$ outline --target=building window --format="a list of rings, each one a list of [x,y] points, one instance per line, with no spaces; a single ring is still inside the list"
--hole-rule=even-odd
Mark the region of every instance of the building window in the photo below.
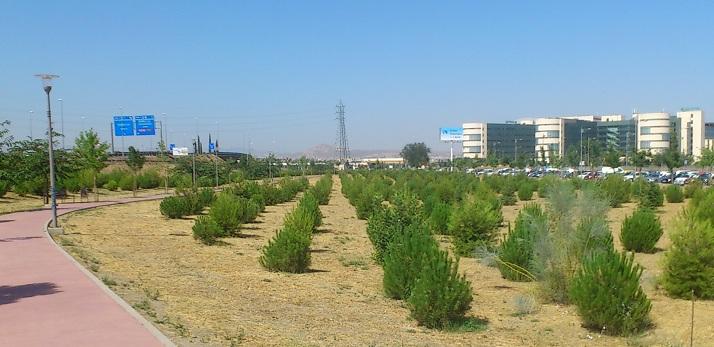
[[[670,134],[668,133],[664,133],[666,134],[661,134],[662,136],[662,140],[665,141],[669,141],[670,139]]]
[[[548,150],[553,152],[555,153],[559,152],[559,145],[557,144],[548,144]]]
[[[546,131],[545,133],[545,137],[550,138],[559,138],[560,136],[560,135],[559,131],[555,130],[557,131]]]
[[[481,141],[482,134],[471,134],[469,135],[464,135],[464,140],[467,141]]]
[[[481,153],[481,146],[475,146],[471,147],[472,149],[471,153]]]
[[[651,147],[651,142],[649,141],[641,141],[640,144],[640,148],[643,149],[650,149]]]
[[[651,134],[651,127],[642,127],[640,131],[640,133],[644,135],[649,134]]]

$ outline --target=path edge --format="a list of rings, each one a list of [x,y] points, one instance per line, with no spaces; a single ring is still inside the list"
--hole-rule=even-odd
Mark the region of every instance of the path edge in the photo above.
[[[139,313],[130,305],[114,292],[90,271],[88,270],[59,245],[55,241],[48,232],[48,228],[51,223],[51,218],[44,225],[44,230],[45,236],[53,246],[57,249],[77,267],[81,271],[98,287],[131,316],[150,332],[163,346],[176,347],[176,344],[172,341],[155,326]],[[138,201],[118,201],[112,202],[99,206],[91,206],[83,207],[63,213],[61,215],[108,206],[128,204],[138,202],[159,200],[164,198],[164,196],[159,197],[153,197]]]

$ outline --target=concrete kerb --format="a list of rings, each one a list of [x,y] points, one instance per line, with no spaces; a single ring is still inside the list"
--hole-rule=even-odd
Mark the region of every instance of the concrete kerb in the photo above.
[[[45,235],[53,245],[81,271],[114,301],[143,326],[161,343],[165,346],[175,347],[176,345],[157,328],[114,292],[90,271],[83,266],[59,245],[55,241],[49,234],[48,229],[52,219],[49,219],[45,225]],[[112,202],[98,206],[81,207],[74,210],[61,213],[61,215],[108,206],[116,205],[120,205],[138,202],[158,200],[163,198],[169,195],[164,195],[156,197],[150,197],[145,199],[132,201],[122,201]]]

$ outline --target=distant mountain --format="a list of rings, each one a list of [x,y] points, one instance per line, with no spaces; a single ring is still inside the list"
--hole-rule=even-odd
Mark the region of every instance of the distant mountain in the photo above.
[[[334,145],[324,144],[319,144],[298,153],[286,153],[280,156],[296,159],[302,156],[309,158],[321,160],[328,160],[337,159],[337,152]],[[390,157],[400,157],[400,150],[390,149],[374,149],[370,150],[358,149],[351,149],[350,152],[351,157],[358,159],[365,158],[373,158],[377,157],[381,158]],[[441,151],[432,151],[431,156],[434,158],[449,158],[449,151],[439,150]],[[460,154],[461,150],[460,146],[454,146],[454,155],[456,156]]]

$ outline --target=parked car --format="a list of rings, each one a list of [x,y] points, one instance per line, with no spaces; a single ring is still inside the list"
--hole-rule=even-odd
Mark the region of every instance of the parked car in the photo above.
[[[659,176],[659,178],[658,182],[667,184],[672,183],[672,178],[671,174],[663,174]]]

